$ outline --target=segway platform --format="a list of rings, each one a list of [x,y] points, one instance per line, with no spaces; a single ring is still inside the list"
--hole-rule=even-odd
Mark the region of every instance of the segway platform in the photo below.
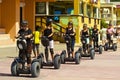
[[[103,48],[101,44],[99,47],[95,47],[95,52],[99,52],[99,54],[102,54],[103,50]]]
[[[81,56],[79,52],[75,52],[75,57],[74,58],[72,57],[66,57],[66,50],[63,50],[60,57],[61,57],[61,63],[64,64],[66,63],[64,62],[75,62],[76,64],[80,64],[80,62]]]
[[[95,55],[95,52],[93,48],[90,48],[90,51],[88,53],[84,53],[83,50],[83,48],[81,46],[78,50],[79,53],[80,51],[81,57],[91,57],[89,58],[94,59]]]
[[[37,59],[41,59],[41,68],[43,68],[43,66],[54,66],[55,69],[59,69],[60,67],[61,62],[60,59],[60,55],[56,54],[54,57],[53,63],[52,61],[45,62],[44,59],[43,53],[40,53],[40,54]]]
[[[117,43],[113,43],[113,44],[109,46],[109,43],[105,43],[104,48],[105,51],[111,50],[116,51],[117,49]]]

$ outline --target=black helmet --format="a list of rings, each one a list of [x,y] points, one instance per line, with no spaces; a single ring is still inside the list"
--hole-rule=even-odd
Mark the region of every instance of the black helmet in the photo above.
[[[24,20],[21,22],[21,26],[23,26],[23,27],[28,25],[28,21]]]
[[[87,24],[83,24],[83,27],[87,27]]]
[[[97,27],[96,23],[94,26],[95,27]]]
[[[109,26],[112,26],[112,24],[109,24]]]
[[[69,24],[67,25],[73,25],[73,22],[71,21],[67,23]]]

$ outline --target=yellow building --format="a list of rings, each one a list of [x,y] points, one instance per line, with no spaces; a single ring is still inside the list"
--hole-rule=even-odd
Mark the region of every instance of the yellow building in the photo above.
[[[120,5],[117,5],[117,13],[116,11],[117,15],[117,25],[120,25]]]
[[[0,32],[5,31],[2,33],[9,34],[11,35],[9,36],[13,39],[19,29],[19,25],[22,20],[28,20],[29,24],[29,26],[33,31],[36,25],[38,25],[42,27],[43,30],[47,20],[52,18],[54,22],[53,25],[56,32],[57,33],[59,33],[64,32],[66,27],[67,27],[67,23],[70,21],[73,21],[74,25],[74,27],[76,30],[77,35],[76,36],[76,43],[80,43],[80,32],[84,23],[88,24],[89,27],[91,27],[95,24],[97,24],[99,29],[100,29],[100,0],[0,0]]]
[[[116,5],[115,5],[112,3],[102,3],[101,6],[101,10],[102,14],[101,12],[101,18],[105,19],[106,23],[110,24],[108,23],[110,23],[114,26],[116,26],[117,22],[116,11]]]

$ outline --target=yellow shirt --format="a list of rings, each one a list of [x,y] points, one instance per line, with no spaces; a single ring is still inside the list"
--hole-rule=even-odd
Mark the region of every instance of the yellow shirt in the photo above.
[[[35,31],[33,32],[34,38],[34,42],[35,44],[39,44],[40,42],[40,32],[39,31]]]

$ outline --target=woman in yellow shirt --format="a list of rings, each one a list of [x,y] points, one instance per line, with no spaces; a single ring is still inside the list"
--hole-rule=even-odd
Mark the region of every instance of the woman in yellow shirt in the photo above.
[[[39,54],[39,49],[40,41],[40,37],[39,26],[37,26],[36,25],[35,30],[33,33],[33,49],[34,57],[37,57]]]

